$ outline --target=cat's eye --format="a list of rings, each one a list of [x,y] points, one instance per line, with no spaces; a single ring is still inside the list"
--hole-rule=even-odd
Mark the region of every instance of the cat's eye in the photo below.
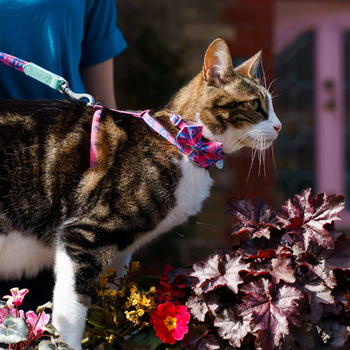
[[[251,106],[253,110],[257,111],[257,110],[259,106],[259,101],[258,99],[254,99],[254,100],[249,101],[250,105]]]

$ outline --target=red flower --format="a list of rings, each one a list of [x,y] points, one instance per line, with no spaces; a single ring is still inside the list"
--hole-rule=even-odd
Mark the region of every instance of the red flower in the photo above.
[[[186,293],[182,290],[173,288],[172,286],[166,285],[158,285],[157,287],[158,301],[162,302],[170,300],[173,300],[173,297],[177,296],[178,297],[184,297]]]
[[[150,320],[156,331],[156,335],[165,343],[174,344],[177,340],[182,340],[184,336],[188,331],[188,324],[190,320],[190,315],[185,306],[181,305],[175,307],[171,302],[165,302],[167,303],[158,305],[157,309],[153,311],[150,315]]]

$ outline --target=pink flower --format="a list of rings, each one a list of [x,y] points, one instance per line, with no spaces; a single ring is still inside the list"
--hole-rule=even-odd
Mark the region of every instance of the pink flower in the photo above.
[[[7,295],[2,298],[8,299],[7,304],[10,309],[14,306],[12,305],[16,306],[21,305],[25,296],[29,291],[28,289],[24,289],[20,290],[17,287],[15,288],[10,289],[12,296]]]
[[[2,321],[4,317],[8,315],[8,310],[6,308],[2,308],[1,310],[0,308],[0,324],[2,324]]]
[[[171,302],[165,302],[167,303],[158,305],[157,309],[153,311],[150,315],[150,321],[154,327],[156,331],[156,335],[165,343],[173,344],[177,341],[183,339],[185,334],[188,332],[188,324],[190,320],[190,314],[185,306],[181,305],[175,307]]]
[[[45,313],[43,311],[40,318],[38,322],[38,317],[34,311],[28,311],[26,314],[27,319],[26,321],[29,327],[30,326],[33,330],[34,335],[36,335],[41,332],[43,332],[43,327],[48,323],[50,319],[50,315]]]

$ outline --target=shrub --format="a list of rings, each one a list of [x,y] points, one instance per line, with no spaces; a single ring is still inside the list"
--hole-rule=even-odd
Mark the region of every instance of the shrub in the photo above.
[[[118,291],[114,292],[106,287],[106,282],[113,282],[113,270],[104,280],[101,302],[90,310],[90,318],[98,306],[100,321],[89,320],[98,327],[88,330],[86,345],[90,348],[102,343],[124,348],[171,349],[299,349],[303,350],[320,349],[350,349],[350,240],[334,228],[334,221],[341,219],[338,214],[344,207],[344,197],[339,195],[328,195],[322,194],[310,199],[311,190],[307,189],[286,202],[277,213],[260,198],[254,205],[248,198],[230,200],[228,213],[238,220],[231,234],[241,238],[240,243],[229,250],[217,252],[188,268],[175,268],[167,266],[163,277],[158,279],[144,278],[132,283],[130,273],[117,283]],[[145,296],[147,307],[140,304]]]

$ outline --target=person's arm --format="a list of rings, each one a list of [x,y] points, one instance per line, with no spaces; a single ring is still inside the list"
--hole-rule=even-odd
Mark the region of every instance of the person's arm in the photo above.
[[[96,102],[100,102],[105,106],[109,108],[116,109],[116,103],[114,91],[114,76],[113,59],[110,59],[101,63],[81,69],[81,74],[84,85],[87,93],[91,95],[95,98]]]

